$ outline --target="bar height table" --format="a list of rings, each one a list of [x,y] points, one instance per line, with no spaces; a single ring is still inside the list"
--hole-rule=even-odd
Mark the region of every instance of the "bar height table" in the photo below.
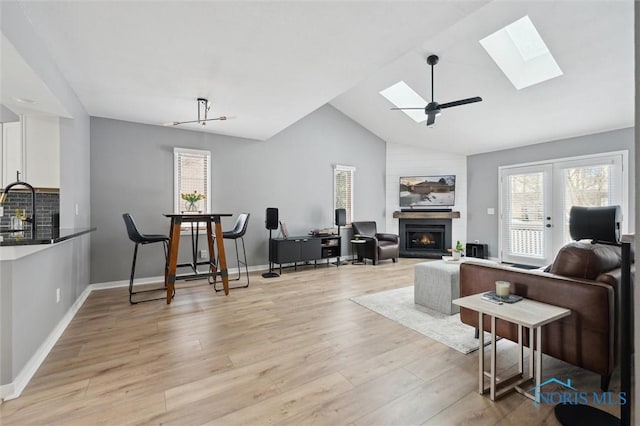
[[[219,273],[222,279],[225,296],[229,294],[229,283],[228,274],[221,222],[220,217],[231,217],[233,214],[221,213],[168,213],[163,215],[171,219],[169,249],[168,258],[169,256],[168,267],[165,276],[165,285],[167,289],[167,304],[170,304],[174,290],[176,278],[176,274],[180,237],[182,222],[201,222],[206,223],[209,257],[209,264],[210,272],[214,274]],[[218,263],[214,271],[211,270],[214,265],[211,259],[215,259],[214,248],[214,231],[212,228],[212,221],[215,225],[215,239],[218,255]]]

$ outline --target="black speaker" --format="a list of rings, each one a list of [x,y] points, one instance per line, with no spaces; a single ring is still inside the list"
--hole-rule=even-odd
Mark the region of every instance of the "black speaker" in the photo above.
[[[472,257],[477,258],[486,259],[488,254],[488,244],[471,243],[467,243],[465,252],[467,257]]]
[[[269,278],[280,277],[277,273],[273,272],[272,247],[272,230],[278,229],[279,225],[278,208],[269,207],[266,208],[265,221],[265,225],[269,232],[269,241],[268,245],[269,261],[269,271],[262,274],[263,278]]]
[[[342,208],[340,208],[335,210],[335,225],[340,226],[345,226],[346,224],[346,209]]]
[[[266,216],[265,223],[266,229],[273,230],[278,229],[279,224],[278,219],[278,208],[275,208],[269,207],[267,208],[266,209]]]
[[[569,228],[571,237],[575,240],[590,239],[605,242],[619,243],[621,234],[620,228],[622,217],[621,206],[587,207],[574,206],[570,208]]]

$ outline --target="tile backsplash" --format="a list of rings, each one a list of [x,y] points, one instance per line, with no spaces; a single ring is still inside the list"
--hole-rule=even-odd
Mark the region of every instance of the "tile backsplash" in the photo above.
[[[36,221],[38,227],[47,227],[52,225],[52,214],[59,214],[59,193],[43,192],[36,192]],[[21,212],[25,210],[28,217],[32,217],[31,194],[25,191],[10,191],[3,206],[4,208],[4,216],[0,217],[0,227],[7,228],[10,226],[10,217],[15,215],[16,208]]]

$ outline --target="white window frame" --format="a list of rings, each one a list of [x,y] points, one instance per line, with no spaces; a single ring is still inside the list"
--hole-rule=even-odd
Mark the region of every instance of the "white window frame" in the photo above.
[[[211,171],[211,151],[174,147],[174,160],[173,158],[174,166],[174,213],[180,213],[180,205],[181,197],[179,185],[178,166],[178,161],[181,154],[186,154],[206,157],[206,173],[208,180],[206,187],[205,211],[210,212],[211,210],[211,188],[212,184]]]
[[[347,226],[351,226],[354,218],[354,206],[353,202],[355,189],[354,187],[355,179],[355,175],[356,167],[336,164],[334,165],[333,180],[333,211],[337,210],[336,187],[336,179],[338,172],[345,171],[351,172],[351,188],[349,204],[351,208],[349,209],[347,217]]]
[[[503,199],[504,201],[502,178],[503,174],[511,169],[523,168],[531,166],[551,165],[553,169],[558,169],[572,163],[587,163],[592,161],[596,164],[603,159],[607,160],[616,157],[620,158],[621,173],[620,180],[620,191],[621,200],[620,204],[622,212],[621,234],[628,234],[629,224],[629,150],[614,151],[560,158],[502,166],[498,168],[499,223],[499,258],[502,262],[503,254]],[[554,220],[561,217],[559,200],[555,197],[552,201],[553,216]],[[552,171],[552,181],[554,185],[559,185],[558,174]],[[557,241],[550,254],[553,258],[558,247]]]

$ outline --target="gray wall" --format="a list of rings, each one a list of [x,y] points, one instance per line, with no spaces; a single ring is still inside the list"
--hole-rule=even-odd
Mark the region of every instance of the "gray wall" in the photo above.
[[[98,228],[91,240],[91,282],[98,283],[128,279],[133,247],[126,235],[121,213],[130,212],[144,233],[168,233],[169,221],[161,214],[173,210],[173,147],[210,150],[212,154],[212,210],[233,213],[235,217],[223,219],[223,229],[230,229],[237,213],[246,212],[251,214],[246,240],[249,265],[266,265],[268,232],[264,227],[265,207],[279,207],[280,219],[286,222],[290,234],[306,234],[312,229],[333,226],[333,164],[355,166],[354,210],[358,219],[377,220],[383,227],[385,211],[385,143],[329,105],[322,107],[267,141],[258,141],[173,128],[146,125],[100,118],[91,118],[91,198],[92,224]],[[141,248],[136,277],[162,276],[162,249],[158,246]],[[190,240],[183,236],[181,247],[185,249]],[[187,260],[182,250],[181,260]]]
[[[479,240],[489,245],[489,256],[498,258],[498,196],[498,167],[502,166],[583,155],[622,150],[629,150],[629,208],[630,212],[629,225],[632,229],[635,219],[635,193],[636,187],[634,157],[635,153],[634,144],[634,128],[629,128],[614,131],[537,144],[523,147],[475,155],[467,157],[468,204],[467,241]],[[495,208],[496,214],[491,216],[487,214],[487,208]]]
[[[2,32],[49,89],[60,101],[74,119],[60,119],[60,220],[63,227],[85,226],[89,224],[90,214],[89,193],[90,189],[89,180],[89,117],[30,22],[25,16],[20,2],[2,2],[1,25]],[[19,311],[30,312],[29,316],[14,323],[15,332],[12,336],[4,332],[5,328],[4,321],[0,326],[3,331],[0,343],[0,369],[1,385],[10,376],[15,379],[16,369],[27,361],[42,341],[52,331],[89,283],[89,257],[90,243],[74,245],[74,250],[68,255],[61,255],[55,259],[56,273],[52,275],[42,269],[37,261],[27,258],[12,265],[10,277],[2,274],[2,285],[20,286],[22,290],[41,296],[46,307],[38,306],[27,299],[16,305],[15,301],[9,306],[4,300],[0,308],[0,321],[19,315]],[[13,367],[11,372],[4,371],[6,351],[13,348],[25,348],[11,357]],[[60,303],[56,305],[55,292],[51,287],[55,282],[61,290],[62,298]],[[27,278],[28,274],[39,273],[40,281],[47,281],[46,285]],[[79,205],[79,215],[75,214],[75,204]],[[49,254],[53,256],[56,249],[52,248]]]

